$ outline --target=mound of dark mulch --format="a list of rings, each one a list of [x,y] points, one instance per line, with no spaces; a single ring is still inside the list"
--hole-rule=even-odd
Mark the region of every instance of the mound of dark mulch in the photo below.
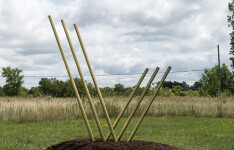
[[[89,139],[76,139],[72,140],[63,142],[60,143],[47,148],[46,150],[176,150],[177,148],[169,146],[170,145],[164,144],[151,142],[143,141],[134,141],[128,142],[124,141],[116,142],[112,140],[107,141],[103,142],[101,139],[97,139],[97,140],[93,142]]]

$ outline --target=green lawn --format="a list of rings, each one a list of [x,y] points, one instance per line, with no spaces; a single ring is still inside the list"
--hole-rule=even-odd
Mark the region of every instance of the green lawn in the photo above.
[[[196,149],[200,150],[202,149],[219,150],[223,150],[234,149],[234,119],[226,118],[207,118],[185,117],[146,117],[143,122],[135,136],[133,140],[140,140],[153,141],[168,144],[172,146],[178,147],[180,149],[189,149],[187,150]],[[16,150],[16,149],[23,150],[44,149],[50,145],[55,144],[59,142],[76,138],[83,138],[88,136],[83,120],[73,121],[48,122],[26,123],[20,123],[5,121],[0,121],[0,148],[5,150],[9,149]],[[132,121],[123,138],[123,140],[127,139],[138,118],[134,118]],[[99,137],[98,131],[95,125],[95,121],[91,119],[90,123],[94,133],[95,137]],[[108,130],[107,125],[104,119],[102,119],[101,122],[104,128],[105,134],[107,134]],[[126,120],[126,118],[121,122],[122,124],[125,119]],[[116,130],[119,131],[119,128]]]

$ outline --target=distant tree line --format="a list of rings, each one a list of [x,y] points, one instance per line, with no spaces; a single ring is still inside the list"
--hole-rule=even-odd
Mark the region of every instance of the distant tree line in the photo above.
[[[234,80],[233,75],[224,63],[221,68],[221,83],[219,77],[219,70],[218,66],[215,66],[211,69],[205,69],[199,81],[197,81],[190,87],[185,81],[181,82],[173,81],[165,81],[160,90],[159,95],[164,96],[217,96],[221,94],[230,95],[234,94]],[[0,96],[26,96],[39,97],[43,96],[62,97],[76,97],[72,87],[70,80],[65,81],[59,80],[55,78],[42,78],[39,82],[39,86],[28,89],[25,88],[21,85],[24,83],[23,79],[22,70],[15,68],[8,67],[4,68],[3,66],[2,71],[2,77],[5,77],[7,83],[2,87],[0,87]],[[115,84],[114,87],[106,87],[100,88],[101,92],[104,97],[111,96],[128,96],[132,92],[135,87],[125,87],[121,84]],[[74,78],[77,88],[81,97],[86,97],[86,93],[82,82],[80,78]],[[93,84],[86,82],[91,95],[91,96],[96,97],[97,93],[95,88]],[[153,83],[145,95],[152,95],[158,83]],[[135,94],[135,95],[139,96],[143,91],[145,87],[139,87]]]

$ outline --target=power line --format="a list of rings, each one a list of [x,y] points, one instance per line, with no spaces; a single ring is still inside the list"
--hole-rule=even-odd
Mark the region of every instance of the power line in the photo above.
[[[129,76],[140,75],[143,73],[136,73],[134,74],[98,74],[94,76],[98,76],[101,77],[112,76]],[[56,75],[58,76],[54,75],[42,76],[41,74],[40,76],[34,75],[26,75],[23,77],[34,78],[40,78],[45,77],[49,78],[60,77],[68,77],[68,75],[61,75],[63,76]],[[205,70],[203,69],[197,69],[195,70],[179,71],[172,71],[169,73],[180,73],[195,72],[200,72]],[[80,76],[78,75],[72,75],[75,77]],[[82,76],[91,76],[86,74],[84,75]],[[148,73],[150,75],[154,73]],[[160,73],[165,73],[163,72],[157,72]]]
[[[94,76],[103,77],[113,77],[111,78],[107,78],[96,80],[99,81],[116,80],[125,80],[124,82],[133,82],[131,81],[126,81],[125,79],[131,79],[138,78],[137,74],[138,75],[140,75],[143,73],[127,74],[122,74],[118,73],[120,74],[99,74]],[[56,78],[56,77],[58,78],[63,77],[68,78],[68,76],[67,75],[59,76],[54,76],[56,75],[50,76],[52,75],[48,76],[41,76],[31,75],[33,76],[28,75],[27,77],[27,75],[23,77],[30,78]],[[172,71],[169,73],[183,73],[196,72],[200,72],[205,70],[203,69],[193,69],[195,70],[178,71],[180,70],[176,71]],[[27,83],[27,82],[22,84],[27,85],[31,85],[35,84],[34,85],[39,84],[39,82],[31,82]],[[146,77],[144,78],[149,78],[152,73],[148,73]],[[165,73],[163,72],[157,72],[160,74]],[[74,75],[74,77],[78,77],[78,75]],[[86,74],[86,75],[83,76],[91,76]],[[117,77],[119,76],[124,76],[122,77]],[[0,83],[1,84],[6,84],[4,83]],[[86,81],[90,82],[89,80]],[[3,76],[2,78],[4,78]]]

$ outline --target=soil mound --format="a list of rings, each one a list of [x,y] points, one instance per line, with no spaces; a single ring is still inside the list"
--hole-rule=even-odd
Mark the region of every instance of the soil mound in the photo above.
[[[104,142],[100,139],[97,139],[97,140],[93,142],[89,139],[75,139],[73,140],[62,142],[47,148],[46,150],[176,150],[177,148],[169,146],[170,145],[164,144],[151,142],[143,141],[136,141],[128,142],[124,141],[116,142],[112,140],[109,140]]]

